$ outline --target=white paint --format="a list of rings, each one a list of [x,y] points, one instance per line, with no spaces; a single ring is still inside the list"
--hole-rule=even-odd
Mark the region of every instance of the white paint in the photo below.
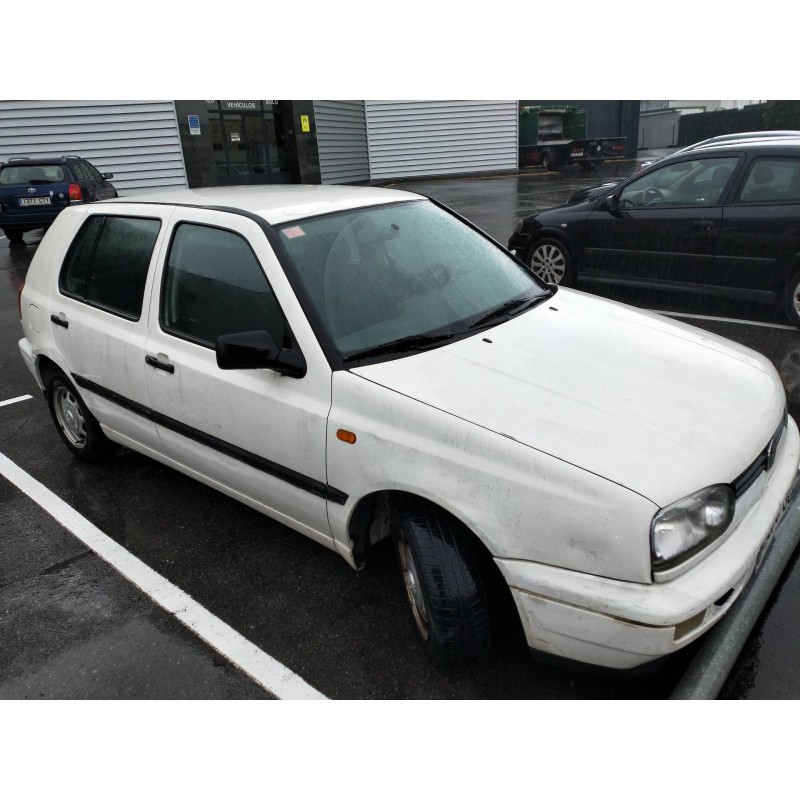
[[[0,407],[11,405],[25,400],[32,399],[31,395],[18,396],[18,397],[3,401],[0,401]]]
[[[118,544],[43,485],[29,475],[0,452],[0,474],[16,486],[87,546],[199,637],[248,675],[257,683],[280,699],[326,699],[323,695],[286,667],[261,650],[178,588]]]

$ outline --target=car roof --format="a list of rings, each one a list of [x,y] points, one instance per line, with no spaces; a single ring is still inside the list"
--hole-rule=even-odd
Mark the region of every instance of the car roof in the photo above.
[[[772,137],[758,137],[737,139],[711,140],[675,152],[658,161],[654,161],[653,165],[658,164],[702,154],[715,153],[722,154],[748,152],[757,152],[767,154],[774,154],[797,153],[800,149],[800,132],[795,136],[783,135]]]
[[[62,164],[72,160],[85,160],[81,156],[70,154],[71,155],[55,156],[16,157],[10,157],[4,162],[0,162],[0,166],[14,166],[27,165],[50,164]]]
[[[259,216],[272,225],[294,220],[362,207],[423,199],[421,195],[399,190],[371,187],[361,187],[334,185],[301,185],[287,184],[274,186],[248,186],[162,189],[143,192],[102,202],[108,203],[181,205],[185,206],[234,209]]]

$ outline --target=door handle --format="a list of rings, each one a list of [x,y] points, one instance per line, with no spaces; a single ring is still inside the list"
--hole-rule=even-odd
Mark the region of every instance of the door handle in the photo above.
[[[69,328],[69,323],[64,316],[58,316],[55,314],[51,314],[50,318],[53,323],[61,327],[65,328]]]
[[[145,358],[146,364],[169,373],[171,374],[175,371],[174,365],[166,362],[159,361],[157,357],[148,355]]]
[[[696,230],[709,231],[714,227],[714,222],[709,220],[697,220],[692,223],[692,229]]]

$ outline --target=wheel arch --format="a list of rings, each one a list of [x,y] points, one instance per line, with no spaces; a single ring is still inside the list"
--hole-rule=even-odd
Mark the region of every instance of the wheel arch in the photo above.
[[[474,544],[476,550],[482,554],[482,560],[490,561],[494,566],[494,559],[485,544],[464,521],[451,511],[432,500],[416,493],[400,490],[379,490],[363,497],[358,501],[348,523],[348,534],[353,546],[353,556],[357,566],[363,566],[366,561],[370,548],[392,535],[392,516],[406,508],[424,506],[435,513],[445,515],[456,523],[458,527]]]

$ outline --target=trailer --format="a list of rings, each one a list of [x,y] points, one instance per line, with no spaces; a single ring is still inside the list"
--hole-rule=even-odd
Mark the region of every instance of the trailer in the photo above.
[[[557,170],[561,167],[576,164],[586,170],[609,159],[622,158],[627,137],[586,138],[586,109],[574,106],[526,106],[519,110],[519,167],[541,166],[546,170]]]

